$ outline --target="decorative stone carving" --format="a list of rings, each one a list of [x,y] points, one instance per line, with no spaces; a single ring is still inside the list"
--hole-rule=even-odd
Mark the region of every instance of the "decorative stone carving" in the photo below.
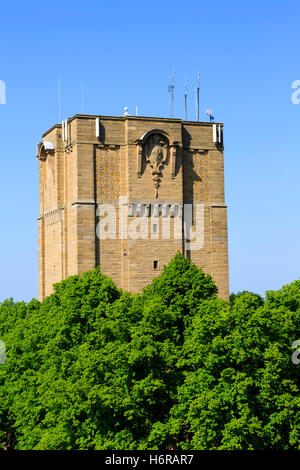
[[[151,168],[152,178],[154,184],[155,192],[155,197],[158,198],[158,190],[160,186],[162,172],[164,165],[167,161],[168,157],[168,145],[166,139],[162,135],[156,134],[152,134],[147,140],[144,147],[145,155],[146,162],[148,162]]]

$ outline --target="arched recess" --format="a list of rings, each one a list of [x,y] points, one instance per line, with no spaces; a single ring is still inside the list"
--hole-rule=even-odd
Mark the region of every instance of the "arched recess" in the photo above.
[[[37,157],[40,162],[45,162],[45,164],[40,163],[40,176],[45,191],[50,184],[55,184],[56,177],[55,174],[54,161],[51,159],[47,160],[48,155],[54,155],[55,149],[53,143],[48,141],[41,141],[37,146]]]
[[[150,136],[154,134],[160,134],[167,139],[168,143],[169,146],[170,144],[170,138],[167,132],[163,130],[159,129],[153,129],[149,131],[148,131],[141,136],[137,141],[138,144],[143,145]]]
[[[47,141],[43,141],[39,143],[37,147],[37,158],[40,160],[46,160],[47,156],[50,154],[54,154],[55,149],[53,144],[52,143],[52,142]]]

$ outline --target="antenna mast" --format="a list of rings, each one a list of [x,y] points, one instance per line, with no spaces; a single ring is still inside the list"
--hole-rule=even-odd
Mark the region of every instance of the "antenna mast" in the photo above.
[[[187,104],[188,88],[188,79],[186,79],[185,82],[185,120],[187,120]]]
[[[169,99],[170,113],[170,117],[173,118],[174,118],[174,98],[175,80],[175,71],[173,68],[172,77],[172,81],[170,85],[168,85]]]
[[[195,90],[196,112],[196,121],[200,122],[199,121],[199,100],[200,82],[200,72],[198,72],[197,87]]]

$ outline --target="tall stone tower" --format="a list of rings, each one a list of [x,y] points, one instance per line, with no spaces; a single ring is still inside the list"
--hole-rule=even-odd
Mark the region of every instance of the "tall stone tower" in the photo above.
[[[176,119],[126,116],[116,117],[85,115],[76,115],[59,125],[55,125],[45,133],[37,149],[39,165],[39,189],[40,213],[38,221],[39,269],[39,298],[43,298],[51,293],[53,284],[73,274],[80,274],[99,265],[103,273],[111,277],[119,287],[132,292],[138,292],[162,271],[163,267],[179,251],[212,276],[218,287],[220,297],[228,299],[227,209],[224,200],[223,124],[184,121]]]

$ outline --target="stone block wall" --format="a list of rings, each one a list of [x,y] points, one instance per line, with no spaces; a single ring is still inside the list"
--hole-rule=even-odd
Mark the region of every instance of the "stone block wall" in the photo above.
[[[226,207],[224,199],[224,169],[221,124],[193,122],[176,119],[124,116],[118,117],[75,115],[64,125],[55,125],[43,135],[43,141],[38,145],[40,214],[38,219],[39,281],[39,294],[40,300],[53,291],[53,284],[73,274],[80,274],[100,264],[103,273],[111,277],[121,289],[139,293],[157,275],[176,253],[180,251],[213,277],[218,287],[220,297],[228,299],[228,256]],[[185,224],[189,213],[186,204],[190,204],[192,225],[187,231]],[[213,125],[218,127],[219,139],[215,142]],[[105,225],[110,213],[110,222]],[[115,237],[110,235],[115,228]],[[199,241],[193,244],[193,237]]]

